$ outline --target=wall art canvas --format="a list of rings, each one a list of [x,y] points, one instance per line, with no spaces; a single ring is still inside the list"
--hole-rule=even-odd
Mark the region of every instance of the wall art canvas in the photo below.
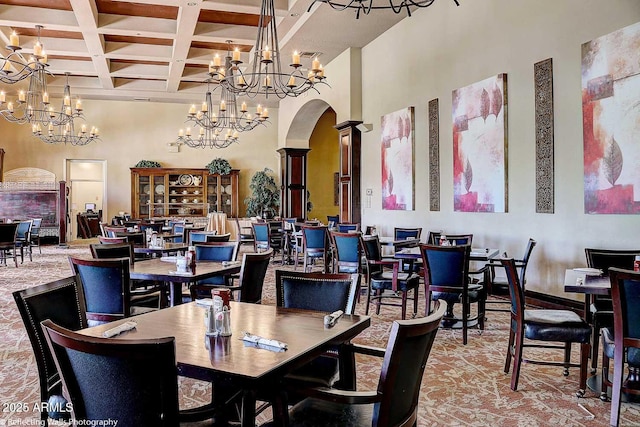
[[[453,91],[452,100],[453,138],[454,210],[464,212],[507,212],[507,74],[498,75]]]
[[[382,202],[383,210],[414,210],[414,107],[410,107],[382,116],[381,121]]]
[[[584,169],[584,198],[585,214],[640,214],[640,22],[630,26],[593,40],[582,45],[582,96],[583,118]]]

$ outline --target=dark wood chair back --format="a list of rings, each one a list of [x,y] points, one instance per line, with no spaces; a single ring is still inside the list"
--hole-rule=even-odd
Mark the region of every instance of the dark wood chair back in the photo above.
[[[175,353],[175,341],[173,337],[142,340],[116,340],[109,338],[90,337],[76,333],[46,320],[43,324],[49,346],[73,406],[72,413],[72,423],[87,420],[111,420],[119,425],[142,426],[178,426],[179,422],[177,371]]]
[[[103,230],[106,234],[105,237],[117,237],[116,233],[123,233],[127,232],[127,227],[121,226],[113,226],[103,225]]]
[[[134,246],[132,242],[124,242],[126,243],[98,244],[90,244],[90,250],[94,259],[109,259],[126,257],[130,259],[130,263],[133,264],[135,260]]]
[[[17,259],[17,239],[16,241],[17,234],[17,230],[19,223],[14,222],[12,223],[0,223],[0,249],[3,253],[2,259],[6,264],[6,259],[10,257],[14,258],[14,263],[16,267],[18,266]]]
[[[69,260],[73,273],[78,276],[83,287],[83,292],[85,297],[87,317],[90,325],[117,320],[131,316],[130,258],[102,259],[85,259],[69,256]]]
[[[242,302],[257,303],[261,303],[262,297],[262,292],[264,281],[272,253],[272,249],[261,253],[244,253],[241,268],[239,282],[239,290],[238,301]]]
[[[152,230],[152,232],[161,233],[164,226],[164,222],[159,222],[149,223],[141,222],[138,226],[140,231],[144,232],[148,229]]]
[[[239,243],[235,241],[228,242],[209,242],[197,244],[195,245],[196,255],[196,261],[236,261],[239,247]]]
[[[278,307],[293,308],[330,312],[341,310],[346,314],[353,314],[355,309],[357,292],[359,292],[361,278],[360,274],[332,274],[297,272],[293,271],[276,270],[276,303]]]
[[[52,402],[62,402],[62,407],[66,401],[62,396],[62,385],[50,350],[46,343],[45,333],[40,323],[48,318],[68,329],[77,330],[87,327],[85,303],[82,287],[77,277],[73,276],[52,282],[13,292],[13,297],[17,306],[33,350],[37,367],[40,390],[40,402],[48,402],[51,397]],[[55,419],[66,418],[66,414],[61,411],[55,411],[44,408],[41,412],[41,420],[45,421],[49,417]]]
[[[206,236],[206,241],[207,243],[216,242],[228,242],[230,241],[231,233],[226,233],[224,234],[210,234]]]
[[[397,240],[416,239],[420,240],[422,229],[421,227],[416,228],[412,228],[394,227],[394,239]]]
[[[335,272],[340,273],[362,273],[362,255],[363,253],[360,233],[354,233],[334,232],[336,231],[330,233],[331,238],[335,252],[335,260],[334,264]]]
[[[127,238],[125,237],[110,237],[98,236],[98,240],[100,244],[106,244],[127,243]]]
[[[427,244],[434,245],[440,245],[440,239],[443,234],[446,238],[450,245],[472,245],[473,238],[473,234],[452,234],[440,232],[430,231],[428,239]]]
[[[588,267],[600,269],[606,274],[608,274],[608,269],[612,267],[629,270],[633,270],[634,262],[636,256],[640,256],[640,249],[619,250],[615,249],[607,249],[585,248],[585,253]]]
[[[254,251],[257,252],[267,250],[271,247],[271,235],[270,237],[271,230],[269,225],[265,222],[257,222],[253,223],[252,222]]]

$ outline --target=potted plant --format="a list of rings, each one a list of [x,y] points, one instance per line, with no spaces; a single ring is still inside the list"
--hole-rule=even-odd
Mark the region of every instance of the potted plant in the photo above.
[[[267,218],[274,217],[279,212],[280,202],[280,190],[276,182],[271,169],[265,168],[264,170],[256,172],[252,177],[249,186],[252,192],[251,196],[245,198],[244,202],[247,207],[247,216],[259,216],[263,218]]]
[[[161,166],[160,162],[145,160],[141,160],[133,167],[140,168],[160,168]]]
[[[206,166],[210,173],[211,174],[227,175],[230,174],[232,169],[230,164],[227,160],[220,158],[215,158],[208,164]]]

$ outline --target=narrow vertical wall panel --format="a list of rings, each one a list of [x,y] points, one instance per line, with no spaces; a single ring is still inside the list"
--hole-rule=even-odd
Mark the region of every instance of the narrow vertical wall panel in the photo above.
[[[439,100],[437,98],[430,101],[428,105],[429,133],[429,195],[430,211],[440,211],[440,173],[439,150]]]
[[[554,213],[554,117],[553,94],[553,74],[552,57],[534,64],[535,106],[536,157],[536,213]]]

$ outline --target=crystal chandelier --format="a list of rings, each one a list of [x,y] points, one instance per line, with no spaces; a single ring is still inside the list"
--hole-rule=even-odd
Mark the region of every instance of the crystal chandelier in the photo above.
[[[37,68],[36,65],[42,63],[46,64],[46,54],[40,42],[40,30],[43,26],[37,25],[38,35],[38,39],[34,47],[32,56],[27,61],[20,52],[22,48],[19,45],[19,37],[14,30],[10,36],[9,45],[6,46],[6,50],[10,52],[6,56],[0,55],[0,82],[7,84],[14,84],[27,78],[33,74]]]
[[[99,132],[98,128],[92,126],[89,132],[86,124],[81,124],[80,129],[76,134],[74,118],[84,118],[82,115],[82,106],[80,100],[76,100],[76,111],[69,115],[69,120],[63,123],[55,123],[51,120],[48,124],[45,132],[41,123],[36,123],[32,124],[32,133],[41,140],[46,143],[51,144],[63,143],[78,146],[83,146],[95,141],[99,140]],[[61,106],[58,114],[62,115],[66,115],[70,112],[71,94],[69,82],[69,73],[66,73],[66,82]]]
[[[355,9],[356,13],[356,19],[359,19],[361,13],[367,15],[373,10],[378,10],[391,9],[394,13],[398,14],[405,10],[408,16],[411,16],[411,8],[425,8],[431,6],[436,0],[313,0],[308,10],[309,12],[315,3],[325,3],[329,5],[334,9],[340,11],[348,9]],[[453,0],[458,7],[459,5],[458,0]]]
[[[324,70],[317,57],[312,60],[311,69],[304,73],[299,52],[294,52],[291,57],[290,72],[287,73],[281,63],[280,53],[276,25],[276,18],[274,0],[262,0],[256,42],[253,48],[253,60],[250,68],[245,71],[241,66],[240,51],[235,48],[231,61],[233,73],[227,74],[219,56],[215,56],[210,66],[210,73],[212,77],[227,86],[230,91],[238,95],[244,95],[252,98],[258,95],[262,95],[266,97],[275,96],[282,99],[288,96],[295,97],[313,88],[317,92],[316,84],[326,84]]]

